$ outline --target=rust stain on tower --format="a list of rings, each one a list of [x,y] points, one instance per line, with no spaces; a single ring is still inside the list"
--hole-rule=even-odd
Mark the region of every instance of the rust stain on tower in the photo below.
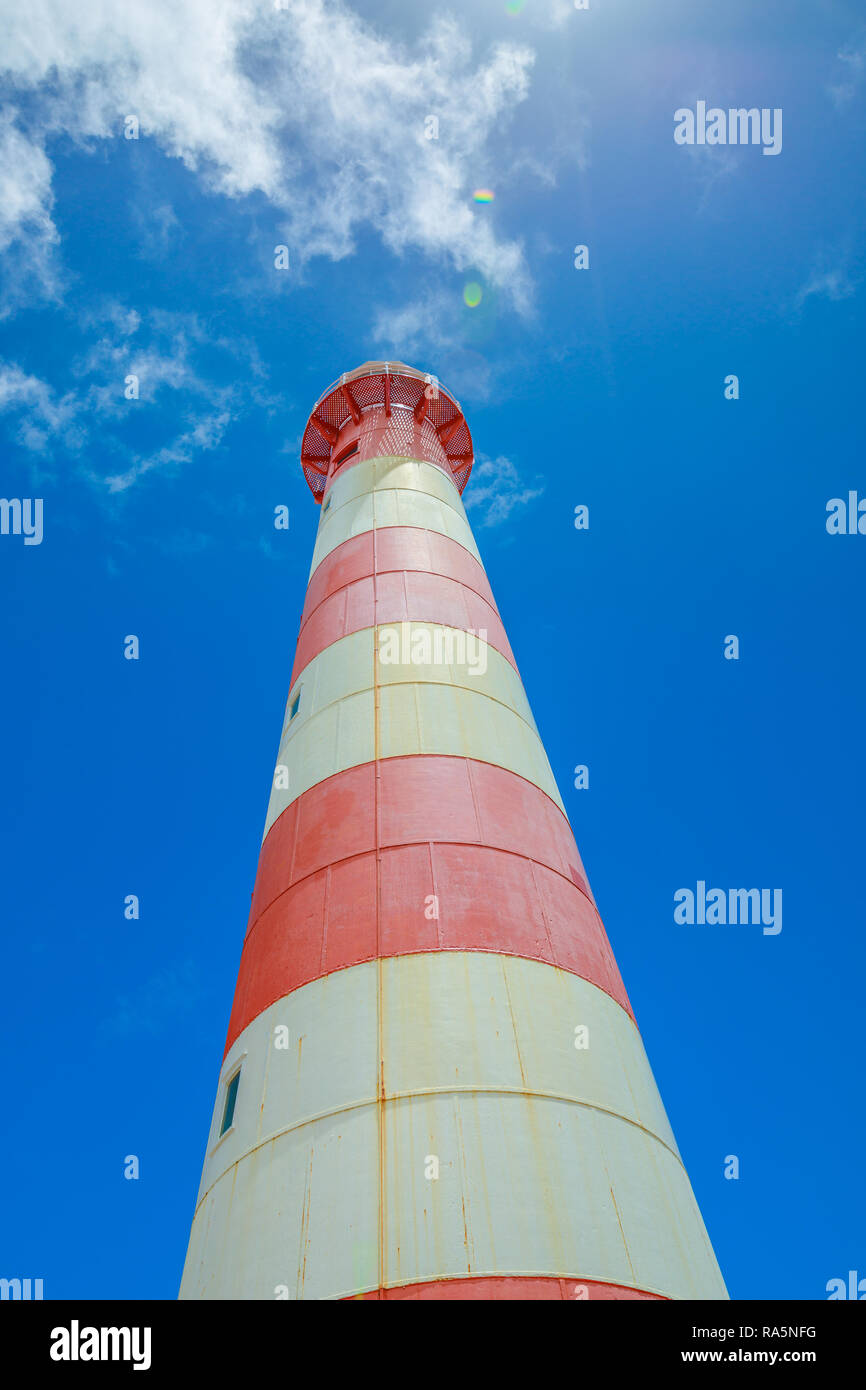
[[[400,363],[369,362],[335,382],[315,405],[303,437],[301,465],[321,513],[215,1107],[180,1296],[205,1299],[725,1299],[726,1290],[676,1145],[462,503],[473,459],[471,435],[458,403],[436,380]]]

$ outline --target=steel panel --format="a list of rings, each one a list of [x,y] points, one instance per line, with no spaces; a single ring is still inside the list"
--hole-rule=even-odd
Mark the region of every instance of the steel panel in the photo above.
[[[385,1105],[385,1191],[392,1195],[386,1230],[386,1283],[418,1282],[452,1274],[561,1274],[626,1285],[681,1299],[724,1299],[726,1292],[681,1161],[664,1144],[640,1128],[603,1111],[561,1101],[516,1094],[460,1093],[417,1096]],[[434,1183],[424,1179],[425,1156],[440,1158],[440,1179]]]
[[[379,1137],[377,1107],[373,1106],[326,1118],[268,1141],[227,1172],[213,1187],[194,1217],[179,1298],[183,1299],[274,1300],[278,1287],[287,1288],[289,1299],[347,1298],[360,1289],[375,1287],[378,1279],[378,1165]]]
[[[397,624],[404,621],[424,622],[475,633],[485,632],[488,643],[516,669],[516,664],[499,614],[474,591],[444,576],[411,572],[381,574],[361,579],[340,589],[321,603],[306,620],[299,635],[291,680],[292,687],[301,671],[326,647],[352,633],[368,627]]]
[[[520,678],[510,661],[483,637],[442,622],[408,620],[401,624],[383,624],[360,635],[367,635],[371,661],[376,659],[376,677],[378,685],[433,683],[482,693],[505,704],[535,729],[535,722]],[[405,637],[407,652],[411,655],[413,641],[420,638],[429,645],[430,661],[388,662],[382,657],[387,651],[383,627],[396,636],[402,646]],[[437,642],[441,642],[441,654],[455,659],[437,661]],[[353,642],[355,635],[349,635],[344,641]]]
[[[307,1125],[318,1117],[377,1102],[377,966],[369,963],[327,975],[279,1000],[256,1016],[237,1038],[224,1057],[197,1203],[227,1169],[250,1151],[286,1129]],[[219,1140],[225,1082],[241,1064],[232,1130]],[[287,1029],[288,1047],[277,1046],[277,1028]]]
[[[380,758],[429,754],[470,758],[508,769],[542,789],[565,814],[556,783],[537,733],[520,716],[483,693],[445,685],[409,684],[381,687],[378,725]],[[373,690],[339,700],[311,718],[284,746],[276,762],[289,768],[289,787],[273,786],[262,839],[291,802],[315,785],[338,772],[371,761],[374,756]]]
[[[251,920],[297,879],[337,861],[375,848],[405,844],[447,841],[488,846],[533,859],[574,883],[592,900],[592,895],[571,828],[561,810],[537,787],[503,768],[462,758],[427,755],[362,764],[321,782],[293,802],[273,825],[262,846],[251,909]],[[376,778],[380,794],[376,805]]]
[[[265,834],[276,818],[295,798],[327,776],[373,759],[375,753],[374,740],[374,691],[366,690],[330,704],[305,723],[280,751],[275,769],[284,766],[288,769],[288,787],[272,785],[265,829]]]
[[[352,538],[375,529],[403,527],[419,528],[443,535],[460,544],[480,563],[480,557],[469,525],[456,509],[436,497],[422,492],[393,490],[367,494],[348,502],[336,510],[333,506],[323,515],[314,549],[310,572],[312,576],[320,564],[332,551]]]
[[[393,957],[382,962],[382,1067],[385,1096],[395,1097],[427,1090],[505,1090],[560,1097],[609,1111],[635,1123],[678,1152],[635,1022],[615,1001],[584,979],[542,963],[501,954],[457,952]],[[589,1045],[584,1051],[575,1049],[575,1026],[586,1025]]]
[[[220,1073],[225,1080],[243,1056],[235,1132],[218,1144],[206,1163],[181,1297],[269,1298],[275,1284],[286,1284],[294,1297],[340,1299],[379,1285],[395,1285],[469,1275],[587,1279],[677,1298],[725,1298],[725,1290],[664,1114],[637,1030],[624,1011],[591,984],[536,963],[481,954],[431,955],[357,967],[281,999],[239,1036]],[[287,1025],[294,1048],[278,1059],[272,1042],[275,1021]],[[572,1047],[574,1020],[588,1024],[591,1047],[580,1053]],[[431,1154],[439,1160],[439,1179],[424,1177]]]
[[[331,502],[330,510],[320,517],[320,528],[334,511],[349,502],[367,494],[387,490],[405,490],[422,492],[437,498],[455,510],[466,520],[465,509],[459,493],[451,478],[436,465],[422,459],[382,455],[359,462],[335,478],[328,491]]]
[[[281,754],[287,754],[292,742],[309,721],[329,706],[357,693],[371,689],[374,684],[375,635],[372,629],[362,630],[348,635],[326,648],[305,668],[301,679],[290,688],[280,748]],[[298,693],[302,698],[295,717],[289,723],[289,710]]]
[[[438,648],[443,656],[458,657],[463,643],[467,660],[389,661],[388,634],[379,629],[368,628],[353,632],[324,648],[307,666],[290,689],[280,749],[281,759],[286,760],[291,745],[309,721],[331,705],[375,686],[429,683],[461,687],[505,704],[535,730],[535,723],[519,676],[510,662],[482,638],[471,639],[470,649],[465,632],[437,623],[413,621],[398,629],[391,624],[390,635],[397,639],[397,655],[412,655],[412,643],[417,637],[426,643],[434,659]],[[294,717],[290,719],[290,709],[299,694],[301,699]]]
[[[676,1153],[676,1146],[636,1025],[623,1008],[590,982],[546,964],[491,952],[433,952],[364,963],[322,977],[274,1001],[251,1020],[224,1055],[199,1195],[199,1201],[218,1178],[247,1152],[284,1129],[298,1127],[324,1115],[376,1101],[380,1086],[387,1100],[423,1092],[502,1091],[564,1099],[610,1111],[647,1130]],[[232,1129],[218,1142],[225,1083],[239,1064],[243,1064]],[[587,1027],[589,1047],[579,1051],[573,1046],[577,1024]],[[277,1028],[286,1030],[289,1047],[276,1046]]]
[[[483,566],[459,544],[438,533],[416,528],[393,527],[363,533],[333,550],[317,569],[308,586],[302,616],[302,625],[319,604],[346,584],[377,574],[408,571],[439,574],[455,580],[477,593],[496,609],[496,604]]]
[[[286,890],[255,918],[244,944],[226,1045],[230,1045],[252,1018],[277,998],[327,973],[376,958],[428,951],[496,951],[549,963],[590,980],[629,1011],[628,999],[597,911],[574,884],[544,867],[516,855],[472,845],[409,845],[367,853],[315,872]],[[434,919],[427,910],[434,897],[440,915]],[[495,912],[491,914],[491,885],[496,885]]]
[[[384,758],[417,753],[462,756],[507,768],[540,787],[565,812],[554,777],[539,737],[523,718],[505,705],[479,691],[451,685],[410,685],[383,686],[379,692],[379,753]]]
[[[431,501],[435,501],[442,517],[442,525],[431,529],[439,530],[451,538],[458,541],[479,558],[475,541],[461,505],[459,509],[447,502],[432,496],[423,490],[396,490],[380,491],[373,494],[376,528],[397,526],[418,527],[427,525],[428,506]]]

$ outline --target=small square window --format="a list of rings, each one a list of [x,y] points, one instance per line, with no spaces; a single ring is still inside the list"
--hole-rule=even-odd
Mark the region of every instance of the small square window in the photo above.
[[[225,1103],[220,1133],[220,1138],[232,1125],[239,1083],[240,1069],[233,1076],[227,1086]]]
[[[298,711],[301,697],[301,692],[299,691],[291,702],[289,710],[289,723],[294,718]]]

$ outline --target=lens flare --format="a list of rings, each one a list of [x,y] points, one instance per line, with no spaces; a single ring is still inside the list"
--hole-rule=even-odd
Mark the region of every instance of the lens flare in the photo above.
[[[482,287],[476,282],[468,282],[464,288],[463,295],[464,301],[467,306],[471,308],[477,307],[480,303],[482,299]]]

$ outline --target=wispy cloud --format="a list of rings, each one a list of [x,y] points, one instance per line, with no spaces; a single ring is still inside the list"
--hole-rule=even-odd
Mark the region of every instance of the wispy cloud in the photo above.
[[[32,298],[59,300],[60,288],[56,254],[59,236],[53,221],[52,167],[46,154],[42,137],[32,138],[17,123],[15,107],[0,108],[0,251],[3,257],[4,281],[0,303],[0,318],[4,318]]]
[[[866,72],[866,33],[861,33],[842,48],[837,54],[837,61],[840,65],[834,79],[829,86],[829,93],[837,108],[842,109],[851,103],[862,86]]]
[[[139,458],[122,474],[109,476],[103,479],[110,493],[114,493],[126,490],[143,475],[155,469],[164,469],[186,463],[203,453],[210,452],[217,448],[222,441],[232,417],[231,411],[223,410],[202,417],[169,443],[149,455]]]
[[[467,342],[462,317],[470,312],[455,295],[437,288],[398,306],[382,306],[377,310],[371,335],[382,356],[390,360],[402,360],[423,370],[431,371],[462,400],[484,400],[489,397],[493,384],[493,370],[489,361]]]
[[[108,308],[105,328],[83,356],[73,364],[77,376],[101,378],[104,384],[92,384],[88,397],[89,404],[108,414],[128,409],[124,394],[127,377],[135,376],[139,400],[152,404],[164,390],[192,392],[206,397],[213,389],[206,379],[198,374],[191,358],[196,348],[206,345],[207,337],[195,315],[168,314],[162,311],[150,312],[143,332],[140,315],[134,312],[125,314],[119,305]]]
[[[740,162],[738,154],[728,147],[687,145],[682,147],[685,151],[694,172],[699,192],[697,211],[700,215],[706,212],[717,190],[721,187],[737,172]]]
[[[155,260],[163,259],[182,235],[181,223],[170,204],[165,202],[153,206],[134,201],[130,205],[130,214],[138,229],[140,255]]]
[[[54,242],[57,238],[57,232],[50,214],[53,198],[51,190],[52,167],[39,143],[30,139],[16,124],[14,109],[6,108],[0,111],[0,251],[5,250],[22,228],[31,231],[39,242]]]
[[[856,292],[857,282],[850,278],[845,263],[828,264],[826,258],[821,258],[795,296],[794,305],[795,309],[801,309],[807,300],[812,297],[822,297],[835,302],[848,298]]]
[[[191,960],[163,968],[129,992],[117,996],[112,1012],[102,1021],[101,1030],[105,1033],[124,1038],[161,1035],[171,1028],[180,1017],[197,1008],[208,993],[202,988],[201,973]]]
[[[78,420],[81,406],[74,392],[67,392],[61,395],[47,382],[22,370],[17,364],[0,362],[0,414],[10,413],[17,422],[16,439],[29,451],[42,454],[49,452],[52,444],[58,440],[66,450],[76,452],[82,447],[86,434]]]
[[[522,479],[514,462],[505,456],[498,456],[493,460],[481,454],[476,460],[464,500],[467,509],[478,513],[480,527],[498,526],[505,522],[517,508],[524,506],[541,495],[544,490],[544,482],[540,476],[533,477],[531,484]]]
[[[144,315],[114,301],[88,313],[86,328],[96,341],[70,366],[75,385],[62,389],[10,362],[0,362],[0,416],[8,418],[11,436],[42,466],[45,460],[61,459],[74,465],[80,475],[109,493],[124,492],[150,471],[173,469],[219,447],[230,425],[253,406],[269,408],[274,401],[263,381],[264,370],[255,345],[240,337],[233,340],[208,334],[194,315],[152,311]],[[137,444],[136,413],[148,404],[148,430],[164,430],[164,441],[144,453]],[[196,361],[200,353],[207,353],[209,371],[200,371]],[[212,373],[222,356],[222,384]],[[136,398],[125,396],[135,377]],[[93,456],[102,461],[101,471],[93,465]]]

